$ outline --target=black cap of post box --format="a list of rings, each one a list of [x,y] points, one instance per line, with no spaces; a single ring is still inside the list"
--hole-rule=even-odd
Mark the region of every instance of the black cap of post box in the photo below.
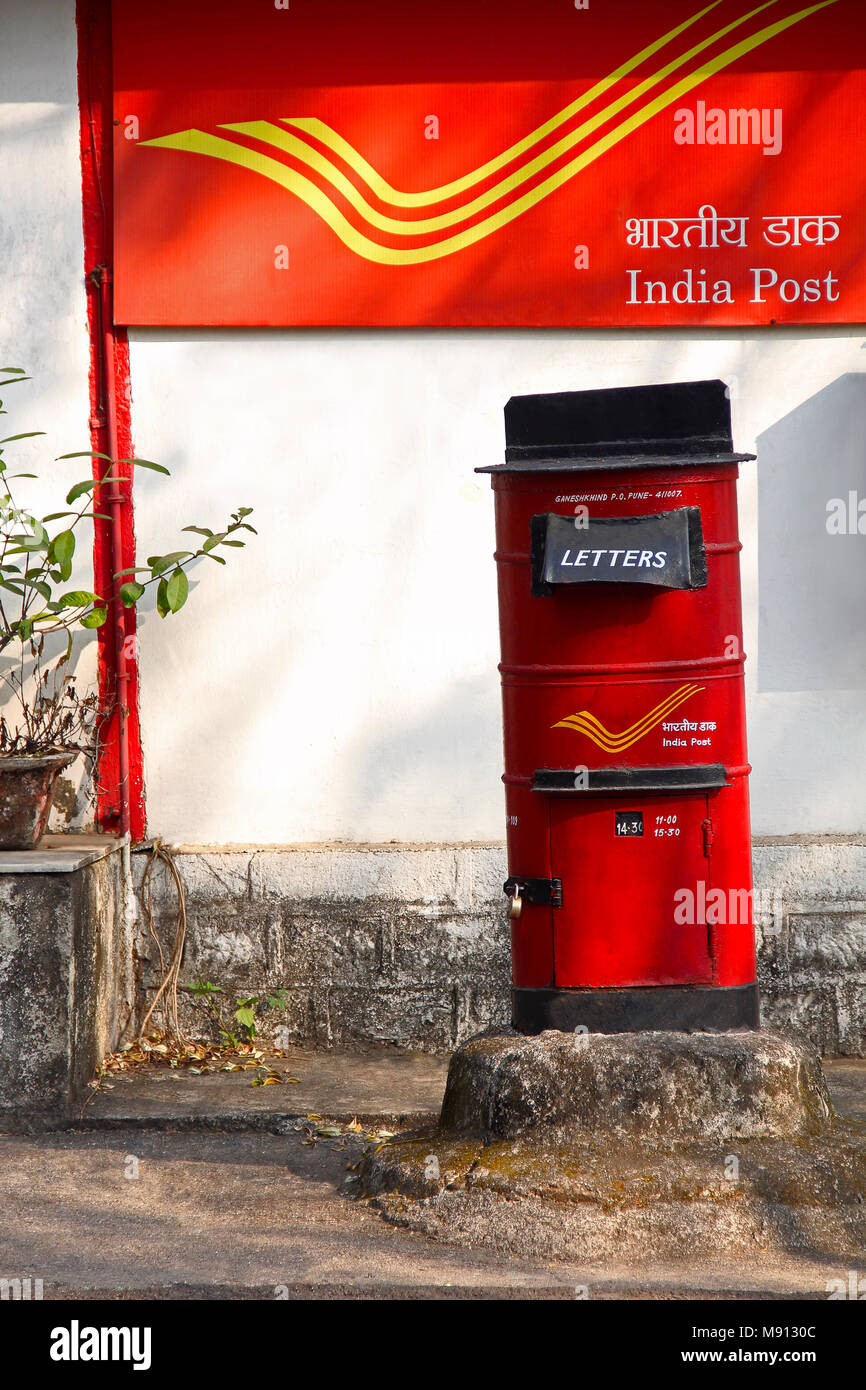
[[[476,468],[479,473],[628,469],[658,466],[692,466],[703,463],[734,463],[755,458],[753,454],[733,453],[728,389],[721,380],[703,381],[511,397],[505,408],[506,463]]]

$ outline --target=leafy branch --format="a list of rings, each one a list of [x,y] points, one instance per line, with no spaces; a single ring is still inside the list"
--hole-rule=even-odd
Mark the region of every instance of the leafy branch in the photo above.
[[[0,437],[0,654],[13,645],[18,645],[19,667],[16,676],[0,676],[14,694],[22,713],[14,730],[0,721],[0,751],[45,750],[50,746],[78,747],[74,740],[90,720],[78,706],[69,666],[73,630],[99,628],[105,624],[113,594],[104,596],[86,588],[69,588],[79,532],[82,523],[112,520],[104,508],[106,490],[130,479],[114,469],[143,468],[169,477],[169,469],[148,459],[126,458],[115,461],[100,451],[82,451],[58,456],[58,462],[78,458],[103,461],[103,469],[92,463],[92,476],[75,482],[66,494],[64,508],[38,517],[17,501],[18,480],[37,478],[36,473],[8,472],[5,446],[45,434],[37,429]],[[148,556],[147,563],[113,574],[117,595],[125,608],[134,608],[155,585],[156,610],[162,620],[179,611],[189,599],[189,568],[204,557],[224,566],[226,559],[218,550],[245,546],[244,533],[257,534],[248,519],[253,509],[240,506],[220,532],[198,524],[182,528],[203,538],[196,548]],[[45,637],[66,633],[68,646],[50,675],[41,666]],[[30,379],[20,367],[0,367],[0,391]],[[27,652],[34,662],[31,681],[26,673]],[[8,414],[0,397],[0,415]]]
[[[146,572],[150,577],[142,583],[134,579],[123,584],[119,590],[125,607],[133,607],[142,597],[150,585],[157,584],[156,604],[159,615],[164,618],[182,608],[188,598],[189,586],[186,568],[200,558],[206,557],[222,565],[226,563],[225,558],[215,553],[217,546],[243,547],[246,543],[235,534],[242,530],[257,534],[254,527],[244,519],[252,513],[252,508],[242,507],[231,515],[230,523],[223,532],[214,533],[210,528],[199,526],[187,526],[181,529],[185,532],[194,532],[206,537],[204,543],[194,551],[174,551],[167,554],[149,556],[145,566],[132,567],[119,572],[115,578]]]

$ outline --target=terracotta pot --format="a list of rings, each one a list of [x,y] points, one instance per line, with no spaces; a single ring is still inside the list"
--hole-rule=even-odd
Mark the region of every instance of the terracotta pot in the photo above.
[[[53,798],[56,781],[60,774],[76,757],[75,753],[65,752],[38,756],[0,756],[0,850],[19,849],[34,849],[44,833]]]

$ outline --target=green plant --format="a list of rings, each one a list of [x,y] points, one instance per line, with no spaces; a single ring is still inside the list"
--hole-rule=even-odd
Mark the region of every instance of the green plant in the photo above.
[[[182,987],[193,996],[203,1000],[213,1023],[221,1038],[229,1039],[221,1011],[215,996],[223,993],[220,987],[200,977],[195,985]],[[239,1043],[235,1040],[228,1045],[236,1047]]]
[[[245,1040],[252,1043],[256,1035],[256,1022],[255,1007],[259,1001],[257,997],[253,997],[246,999],[237,999],[233,1016],[245,1033]]]
[[[65,496],[65,507],[38,517],[17,501],[18,481],[39,475],[9,472],[3,449],[11,443],[41,435],[44,431],[26,431],[0,438],[0,654],[14,646],[18,657],[1,676],[18,710],[11,724],[0,717],[0,753],[39,753],[70,748],[81,751],[92,742],[99,713],[95,700],[77,695],[70,666],[74,630],[100,628],[106,621],[112,596],[69,586],[80,527],[87,522],[112,519],[103,508],[102,493],[108,483],[129,481],[127,476],[117,474],[111,458],[94,450],[60,455],[59,461],[81,457],[101,461],[94,474],[73,484]],[[221,532],[195,524],[181,529],[204,538],[197,548],[150,555],[146,563],[119,572],[113,576],[122,605],[131,609],[155,586],[156,610],[163,620],[181,609],[189,597],[188,568],[205,557],[223,566],[227,562],[217,549],[243,547],[243,533],[256,533],[248,519],[253,509],[241,506]],[[144,468],[167,476],[170,471],[162,465],[139,457],[117,460],[117,468]],[[0,390],[29,379],[21,368],[0,368]],[[46,638],[66,638],[65,648],[53,666],[47,669]],[[0,414],[8,414],[1,398]]]
[[[195,986],[188,986],[187,988],[194,996],[203,997],[209,1001],[212,995],[222,993],[222,988],[213,984],[212,982],[205,982],[200,976],[199,980]]]
[[[226,1047],[238,1048],[242,1043],[253,1044],[257,1031],[257,1019],[263,1010],[284,1009],[288,1006],[287,990],[284,986],[270,995],[236,998],[232,1019],[239,1027],[240,1035],[224,1017],[215,996],[223,993],[222,988],[200,978],[195,986],[186,986],[187,991],[195,997],[203,999],[213,1022],[216,1026],[220,1037]]]
[[[256,1035],[256,1016],[266,1009],[284,1009],[288,1008],[287,991],[283,986],[273,994],[265,996],[254,996],[244,999],[237,999],[234,1014],[235,1019],[244,1031],[246,1041],[252,1043]]]

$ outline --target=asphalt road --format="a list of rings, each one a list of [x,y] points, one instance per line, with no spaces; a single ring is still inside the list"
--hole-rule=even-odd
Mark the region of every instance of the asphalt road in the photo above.
[[[26,1136],[0,1135],[0,1278],[43,1279],[43,1298],[491,1298],[742,1298],[826,1298],[827,1266],[785,1258],[668,1265],[598,1267],[515,1259],[494,1250],[451,1247],[389,1224],[365,1202],[351,1198],[351,1168],[361,1149],[355,1136],[320,1137],[295,1120],[274,1120],[285,1132],[194,1130],[189,1106],[183,1101],[184,1129],[163,1114],[147,1129],[139,1095],[135,1121],[125,1123],[116,1106],[84,1120],[104,1128]],[[866,1061],[846,1061],[827,1067],[838,1108],[851,1115],[866,1115]],[[414,1066],[430,1112],[430,1078],[422,1064],[409,1062],[403,1076]],[[405,1115],[423,1109],[409,1087],[400,1099]],[[287,1107],[282,1097],[271,1102],[277,1112]],[[364,1062],[352,1059],[356,1075]]]

